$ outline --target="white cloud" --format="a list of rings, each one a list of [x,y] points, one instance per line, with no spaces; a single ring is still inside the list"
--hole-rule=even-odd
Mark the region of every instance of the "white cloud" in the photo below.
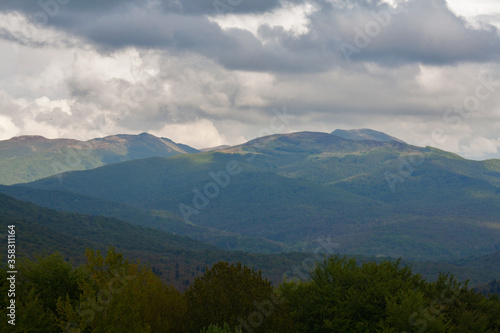
[[[150,131],[151,133],[157,136],[168,138],[176,142],[183,143],[199,149],[212,147],[226,144],[227,141],[224,136],[219,133],[213,122],[205,119],[200,119],[191,123],[181,124],[168,124],[159,130]]]
[[[43,97],[39,98],[34,101],[33,108],[33,115],[36,116],[42,114],[52,113],[55,110],[62,112],[68,115],[71,115],[71,108],[70,101],[66,100],[56,100],[52,101],[44,95]]]
[[[312,13],[317,10],[317,7],[311,3],[307,3],[296,5],[284,3],[284,6],[273,11],[261,14],[228,14],[221,16],[214,16],[209,19],[215,22],[224,29],[233,28],[237,28],[249,31],[258,37],[258,29],[263,25],[268,25],[272,27],[279,27],[290,33],[294,36],[299,36],[305,34],[309,31],[309,26],[310,22],[308,16]]]
[[[500,28],[500,2],[496,0],[447,0],[448,6],[454,13],[467,19],[472,25],[480,26],[480,22],[494,25],[498,28]]]
[[[473,141],[467,143],[460,146],[460,152],[464,157],[472,159],[483,159],[488,156],[494,154],[498,154],[500,145],[500,140],[496,139],[490,139],[482,137],[477,137],[471,140]]]
[[[7,140],[19,134],[20,131],[9,117],[0,114],[0,140]]]
[[[20,45],[40,47],[64,47],[70,45],[82,45],[82,43],[77,39],[68,34],[45,25],[32,24],[25,15],[15,12],[4,13],[0,12],[0,35],[7,39],[15,41]]]

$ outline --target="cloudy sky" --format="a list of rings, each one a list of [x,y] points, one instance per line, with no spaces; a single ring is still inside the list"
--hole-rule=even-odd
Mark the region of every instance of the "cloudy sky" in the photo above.
[[[288,1],[270,0],[1,0],[0,8],[0,140],[22,135],[87,139],[114,134],[147,132],[200,148],[225,144],[237,144],[271,132],[315,131],[330,132],[337,128],[370,128],[382,131],[416,145],[432,145],[473,159],[500,158],[500,0],[292,0]]]

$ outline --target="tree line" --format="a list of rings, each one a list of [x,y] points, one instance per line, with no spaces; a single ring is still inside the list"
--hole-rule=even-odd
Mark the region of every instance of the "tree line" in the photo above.
[[[275,287],[260,272],[239,263],[217,262],[196,278],[183,293],[165,282],[149,267],[128,261],[111,247],[104,256],[98,251],[86,250],[86,264],[74,268],[58,253],[38,257],[34,260],[23,259],[19,264],[16,291],[16,326],[8,325],[5,317],[0,327],[9,332],[180,332],[229,333],[258,332],[437,332],[500,332],[500,298],[496,295],[482,295],[450,274],[441,274],[436,281],[427,281],[397,261],[365,262],[361,264],[352,258],[333,256],[327,257],[312,269],[308,280],[287,279]],[[1,307],[6,310],[8,285],[6,267],[1,272]]]

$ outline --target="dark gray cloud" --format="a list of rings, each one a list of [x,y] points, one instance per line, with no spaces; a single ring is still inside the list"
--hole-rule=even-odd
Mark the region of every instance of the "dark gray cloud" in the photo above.
[[[319,72],[337,66],[347,66],[354,62],[376,62],[390,66],[414,62],[429,64],[450,64],[469,61],[482,62],[498,60],[500,55],[500,40],[497,29],[492,26],[484,26],[480,29],[474,29],[450,11],[444,0],[411,0],[400,5],[397,11],[384,2],[363,0],[337,1],[315,0],[311,2],[319,9],[309,15],[309,32],[298,36],[280,26],[261,25],[258,37],[243,29],[223,29],[207,17],[217,14],[214,5],[220,2],[196,0],[186,1],[135,2],[129,1],[70,1],[66,4],[59,4],[57,0],[40,1],[41,6],[29,1],[3,1],[0,10],[17,10],[32,14],[44,10],[48,15],[46,24],[84,38],[96,44],[104,51],[131,46],[160,49],[178,53],[193,52],[213,59],[229,69],[269,72]],[[257,14],[279,8],[284,4],[277,1],[266,1],[233,0],[224,3],[234,8],[231,12]],[[2,37],[13,39],[5,31]]]
[[[484,26],[482,30],[472,28],[461,18],[456,17],[449,9],[443,0],[420,0],[409,2],[401,14],[393,15],[393,21],[386,31],[381,32],[357,59],[364,60],[374,60],[382,62],[390,55],[395,61],[420,62],[431,64],[442,64],[466,61],[475,61],[479,62],[495,60],[499,60],[500,50],[500,42],[497,29],[492,26]]]
[[[216,14],[221,15],[229,13],[242,14],[246,14],[253,13],[257,14],[269,11],[278,8],[282,6],[282,2],[278,0],[213,0],[209,1],[205,0],[165,0],[161,2],[163,10],[167,12],[174,11],[190,15],[212,15]],[[303,2],[301,1],[287,1],[290,2]]]
[[[498,61],[500,56],[500,40],[497,28],[490,26],[484,26],[480,29],[472,29],[463,19],[459,18],[449,10],[444,0],[413,0],[404,4],[396,11],[384,2],[349,1],[350,6],[345,6],[347,2],[335,3],[323,3],[321,9],[310,15],[310,32],[296,39],[278,28],[262,27],[260,31],[263,37],[278,40],[280,45],[294,54],[309,52],[310,56],[322,57],[323,62],[333,66],[344,66],[341,60],[347,61],[376,62],[388,65],[399,65],[413,62],[429,64],[450,64],[469,61]]]
[[[91,13],[99,15],[104,15],[132,7],[143,7],[153,8],[157,11],[168,13],[174,12],[186,15],[221,15],[229,13],[244,14],[253,13],[257,14],[269,11],[278,8],[282,6],[282,1],[278,0],[167,0],[161,0],[157,1],[147,0],[140,1],[126,0],[44,0],[37,1],[28,0],[3,0],[0,4],[0,10],[20,11],[32,15],[42,10],[50,15],[53,13],[54,17],[60,13],[68,14],[69,13]],[[287,3],[300,3],[304,0],[288,0]]]

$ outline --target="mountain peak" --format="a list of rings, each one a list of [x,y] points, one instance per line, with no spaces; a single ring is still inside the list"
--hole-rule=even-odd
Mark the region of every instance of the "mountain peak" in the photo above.
[[[5,140],[7,141],[16,142],[20,142],[39,141],[45,141],[50,140],[42,136],[34,135],[23,135],[25,136],[20,136],[11,138],[10,140]]]
[[[402,143],[406,143],[399,139],[389,135],[385,133],[370,129],[353,129],[349,130],[337,129],[330,134],[347,139],[359,141],[360,140],[369,140],[385,142],[389,142],[394,141]]]

